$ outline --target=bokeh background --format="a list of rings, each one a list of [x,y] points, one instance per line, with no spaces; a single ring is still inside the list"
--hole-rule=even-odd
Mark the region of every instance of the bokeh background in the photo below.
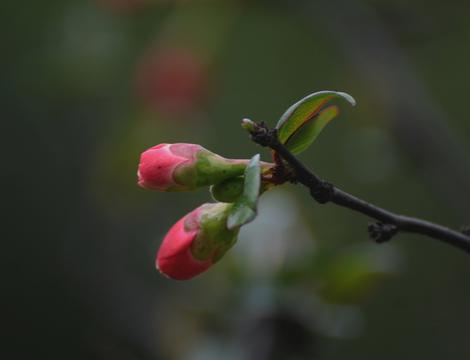
[[[467,254],[430,239],[400,234],[390,244],[376,245],[367,238],[367,218],[343,209],[314,203],[303,189],[289,185],[271,191],[262,198],[259,218],[242,229],[238,244],[210,271],[188,282],[169,281],[155,270],[154,257],[164,233],[179,218],[211,197],[206,190],[190,193],[154,193],[136,187],[136,169],[140,152],[160,142],[196,142],[226,157],[248,157],[259,151],[266,160],[270,154],[253,144],[239,125],[243,116],[273,124],[290,104],[311,92],[325,89],[347,91],[359,102],[354,109],[342,103],[342,113],[301,158],[322,177],[359,196],[390,209],[436,221],[457,228],[470,222],[470,123],[468,119],[470,44],[469,3],[461,2],[385,0],[276,1],[52,0],[2,3],[1,82],[3,151],[2,172],[4,214],[2,299],[7,300],[2,318],[5,359],[182,359],[186,360],[237,359],[443,359],[469,359],[470,260]]]

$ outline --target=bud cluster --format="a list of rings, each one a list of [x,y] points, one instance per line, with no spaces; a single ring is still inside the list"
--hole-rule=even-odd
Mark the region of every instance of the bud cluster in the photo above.
[[[179,280],[189,279],[203,272],[220,259],[235,243],[240,227],[232,228],[227,227],[227,219],[236,201],[243,192],[243,174],[250,160],[228,159],[218,155],[196,144],[177,143],[175,144],[160,144],[150,148],[142,153],[137,173],[138,179],[138,185],[146,189],[161,191],[190,191],[210,186],[213,198],[220,202],[203,204],[186,215],[173,225],[164,238],[156,257],[156,266],[159,271],[171,278]],[[263,172],[269,172],[272,168],[272,164],[262,163]]]
[[[292,167],[280,157],[289,152],[291,160],[293,155],[303,152],[312,144],[326,125],[340,113],[336,105],[326,105],[334,99],[342,99],[354,106],[356,101],[347,93],[335,91],[320,91],[308,95],[289,107],[280,118],[275,128],[269,129],[264,122],[257,123],[247,118],[243,119],[241,125],[250,135],[253,141],[260,145],[270,147],[273,151],[273,164],[259,162],[259,155],[255,155],[249,160],[233,160],[222,157],[196,144],[177,143],[156,145],[142,153],[138,170],[138,184],[143,188],[162,191],[188,191],[210,186],[212,197],[219,203],[202,205],[184,217],[173,226],[165,237],[157,256],[157,268],[169,277],[177,279],[189,279],[204,271],[217,261],[235,242],[240,227],[254,219],[257,214],[257,203],[260,195],[272,187],[288,181],[296,181]],[[320,203],[327,203],[334,194],[332,185],[316,178],[315,174],[309,174],[319,185],[311,189],[311,195]],[[393,224],[376,224],[370,227],[371,234],[379,241],[384,241],[395,235],[396,229]],[[308,172],[301,164],[297,164],[304,174]]]

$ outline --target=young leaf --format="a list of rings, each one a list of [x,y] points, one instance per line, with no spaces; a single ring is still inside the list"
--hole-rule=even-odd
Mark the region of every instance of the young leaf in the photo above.
[[[245,203],[241,201],[235,203],[228,218],[227,223],[227,227],[230,231],[234,229],[250,222],[256,217],[256,212]]]
[[[257,211],[257,204],[260,193],[261,181],[261,171],[259,158],[261,157],[257,153],[251,160],[244,173],[244,187],[242,196],[239,197],[235,203],[229,215],[227,222],[227,226],[229,230],[239,227],[251,221],[256,217]]]
[[[294,154],[298,154],[302,152],[308,148],[313,142],[317,137],[325,126],[335,117],[339,114],[339,108],[334,105],[326,108],[322,110],[314,117],[309,120],[302,125],[288,138],[285,144],[288,149]]]
[[[256,208],[260,190],[261,182],[260,154],[256,154],[250,161],[250,162],[245,170],[244,176],[245,178],[243,196],[246,200],[248,205],[255,210]]]
[[[321,91],[309,95],[305,97],[287,109],[287,110],[281,117],[277,125],[279,140],[284,143],[302,126],[317,115],[324,107],[327,103],[333,99],[339,98],[343,98],[354,106],[356,102],[353,97],[346,93],[334,91]]]

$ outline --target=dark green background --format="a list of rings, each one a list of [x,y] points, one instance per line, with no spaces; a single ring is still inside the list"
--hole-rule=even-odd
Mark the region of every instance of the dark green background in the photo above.
[[[3,280],[5,353],[7,359],[385,359],[467,359],[470,355],[469,335],[470,259],[467,254],[427,238],[402,234],[380,248],[367,239],[367,218],[336,207],[314,203],[303,189],[292,186],[274,190],[265,208],[278,228],[284,211],[290,220],[283,239],[269,239],[269,223],[252,223],[249,235],[211,271],[189,282],[168,281],[154,269],[154,255],[165,232],[177,219],[210,198],[205,190],[190,194],[153,193],[137,188],[135,175],[140,152],[160,142],[196,142],[226,157],[248,157],[259,151],[266,160],[269,154],[251,143],[239,124],[243,116],[273,124],[287,107],[310,92],[327,89],[346,91],[357,99],[356,109],[343,104],[341,116],[326,128],[314,145],[300,157],[322,177],[359,196],[390,209],[457,227],[470,222],[470,123],[468,119],[470,44],[469,6],[463,2],[360,0],[312,1],[153,1],[126,10],[113,8],[112,1],[4,1],[0,15],[2,27],[1,58],[3,221]],[[186,109],[164,112],[149,106],[136,90],[136,68],[154,43],[164,52],[174,46],[204,60],[201,83]],[[351,253],[374,253],[373,265],[364,265],[367,276],[356,285],[349,277],[363,265],[349,265]],[[369,291],[356,297],[359,285]]]

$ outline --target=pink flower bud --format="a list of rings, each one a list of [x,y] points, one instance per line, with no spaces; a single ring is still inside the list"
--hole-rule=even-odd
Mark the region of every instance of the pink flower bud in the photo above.
[[[138,185],[144,188],[165,191],[181,188],[181,184],[177,183],[174,178],[174,173],[177,167],[183,164],[190,164],[195,162],[195,155],[202,147],[191,144],[159,144],[147,150],[141,154],[140,163],[138,169]]]
[[[175,144],[161,144],[153,147],[145,151],[141,154],[140,163],[138,169],[138,185],[147,189],[165,191],[182,191],[193,190],[199,187],[211,185],[222,181],[228,178],[242,174],[246,166],[246,160],[234,160],[226,159],[209,151],[201,146],[194,144],[179,143]]]
[[[233,246],[236,241],[239,229],[228,230],[226,224],[229,211],[233,205],[224,203],[208,203],[199,207],[188,214],[178,221],[169,231],[166,235],[157,254],[156,262],[156,266],[159,271],[172,279],[181,280],[187,280],[205,271],[222,257],[229,248]]]

